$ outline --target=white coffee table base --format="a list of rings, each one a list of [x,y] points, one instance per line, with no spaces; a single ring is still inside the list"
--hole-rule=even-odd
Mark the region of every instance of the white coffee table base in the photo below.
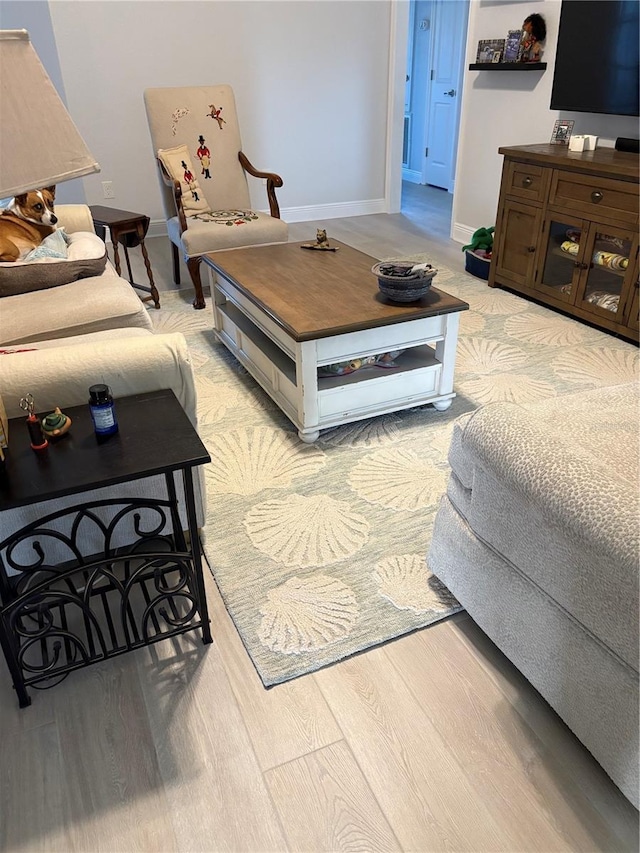
[[[218,338],[245,367],[297,428],[302,441],[312,443],[318,439],[321,430],[391,412],[430,403],[441,412],[450,407],[453,397],[453,375],[460,314],[455,312],[307,341],[296,341],[224,276],[209,268],[215,328]],[[365,368],[343,376],[318,377],[318,368],[324,365],[351,360],[394,350],[403,350],[395,368]]]

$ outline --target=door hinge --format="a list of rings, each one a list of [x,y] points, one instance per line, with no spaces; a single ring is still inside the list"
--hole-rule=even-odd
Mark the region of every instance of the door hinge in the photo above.
[[[428,157],[428,152],[429,150],[427,146],[425,149],[425,158]]]
[[[434,78],[434,69],[431,69],[430,74],[430,80],[433,80]]]

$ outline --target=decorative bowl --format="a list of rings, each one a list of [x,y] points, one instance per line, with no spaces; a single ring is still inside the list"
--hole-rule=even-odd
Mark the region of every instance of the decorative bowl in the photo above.
[[[438,271],[428,264],[419,264],[409,261],[383,261],[374,265],[371,270],[377,277],[380,292],[391,300],[397,302],[413,302],[425,295],[431,287],[433,279]]]

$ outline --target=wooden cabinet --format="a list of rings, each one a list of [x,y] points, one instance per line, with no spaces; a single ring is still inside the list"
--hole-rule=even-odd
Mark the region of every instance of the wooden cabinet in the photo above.
[[[639,222],[638,185],[639,175],[638,156],[609,149],[578,153],[558,145],[541,144],[498,149],[504,159],[489,286],[503,286],[621,336],[637,341],[639,326],[638,226]]]

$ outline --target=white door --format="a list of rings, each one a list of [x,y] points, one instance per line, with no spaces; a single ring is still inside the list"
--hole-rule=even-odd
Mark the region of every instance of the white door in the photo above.
[[[463,62],[468,11],[468,2],[461,0],[444,0],[434,4],[431,78],[429,87],[425,136],[425,155],[423,171],[423,183],[453,191],[463,68]]]

